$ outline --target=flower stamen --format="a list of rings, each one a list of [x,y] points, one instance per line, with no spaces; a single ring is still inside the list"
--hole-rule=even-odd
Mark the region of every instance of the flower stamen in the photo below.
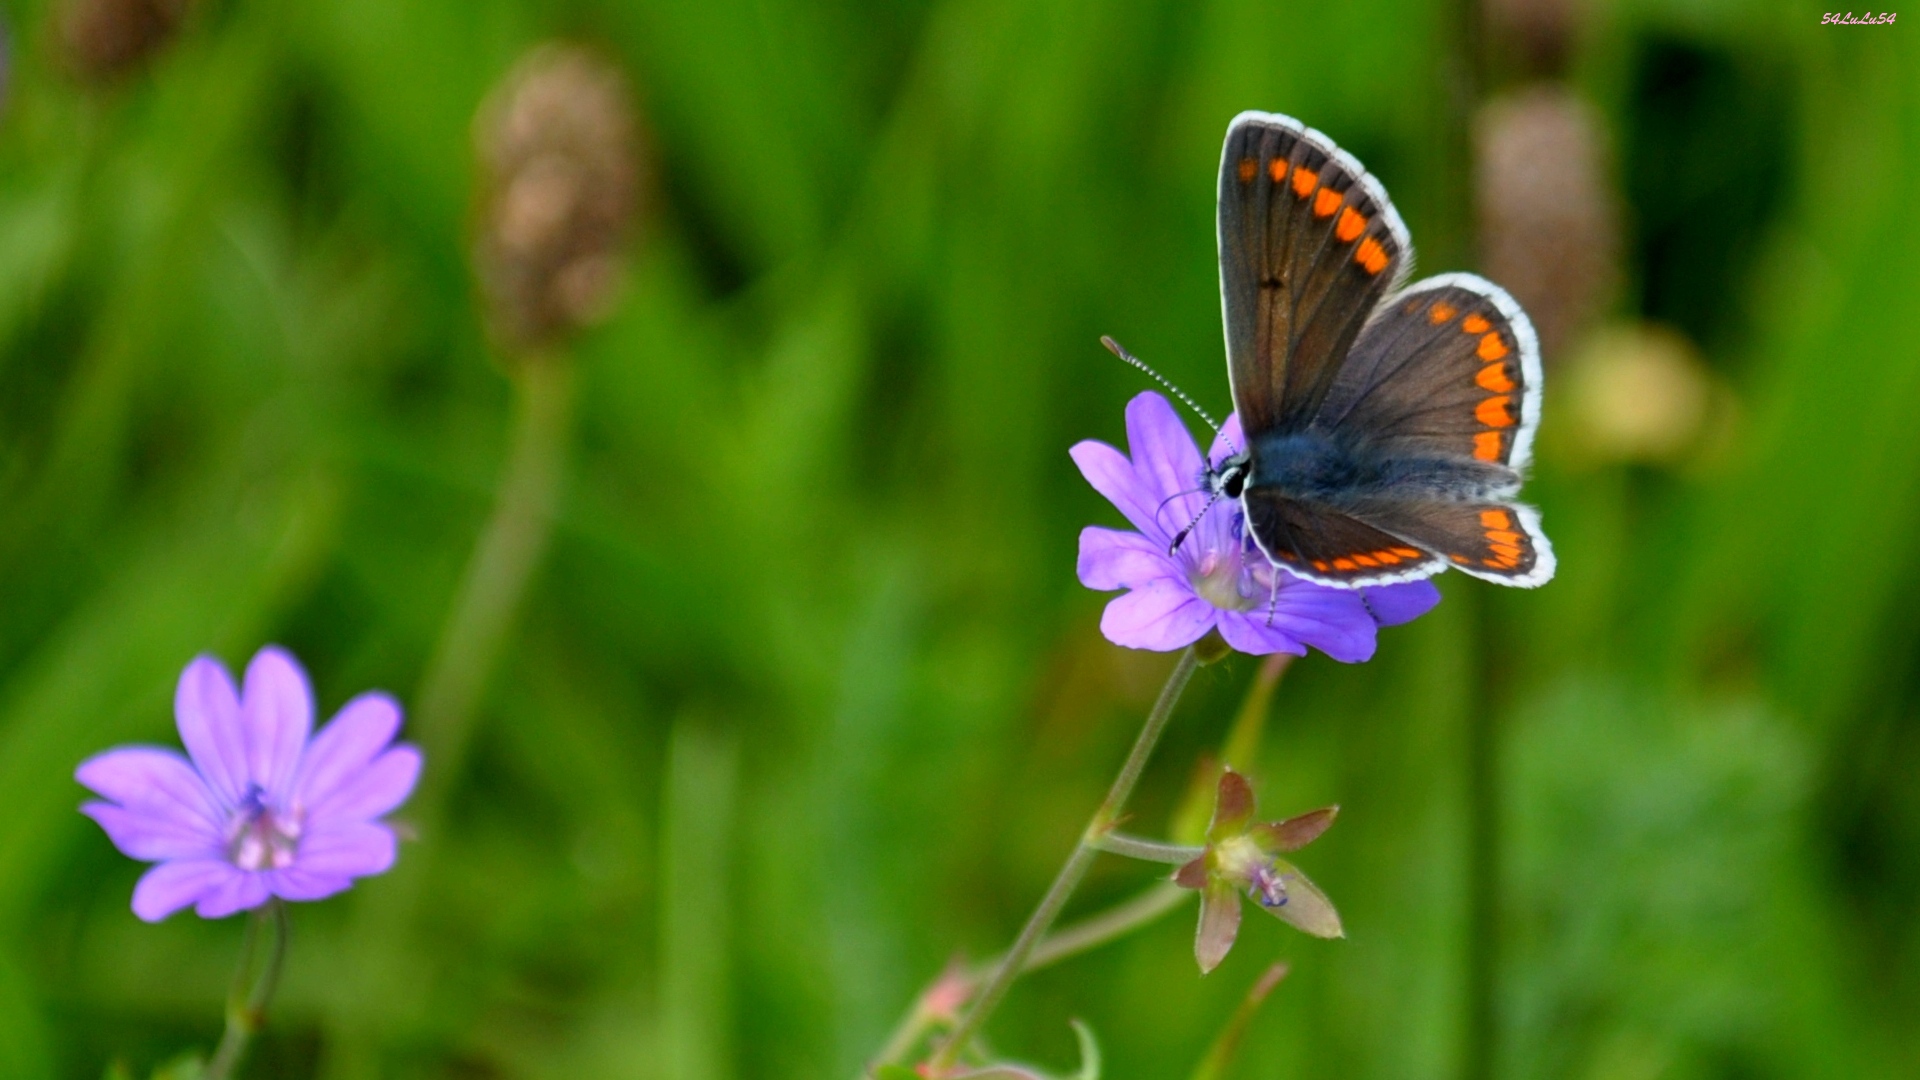
[[[264,791],[257,785],[252,785],[227,826],[227,852],[229,860],[237,867],[247,871],[278,870],[291,866],[295,860],[301,828],[297,816],[278,812],[267,802]]]

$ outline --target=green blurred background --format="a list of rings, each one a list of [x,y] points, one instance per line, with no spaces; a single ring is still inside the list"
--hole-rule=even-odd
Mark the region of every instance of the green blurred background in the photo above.
[[[1249,764],[1267,809],[1346,808],[1302,862],[1341,906],[1351,938],[1325,944],[1256,918],[1221,971],[1202,979],[1192,964],[1190,907],[1121,942],[1022,981],[990,1029],[1007,1053],[1065,1068],[1074,1059],[1070,1016],[1101,1037],[1112,1078],[1185,1076],[1257,973],[1274,957],[1295,964],[1259,1017],[1235,1075],[1412,1079],[1565,1076],[1582,1080],[1920,1076],[1920,60],[1910,26],[1830,27],[1806,4],[1360,0],[1307,6],[1245,0],[219,0],[112,78],[66,59],[57,4],[5,4],[11,77],[0,109],[0,1076],[95,1078],[117,1058],[139,1070],[215,1039],[241,921],[144,924],[127,909],[139,867],[77,813],[72,768],[85,754],[132,740],[172,742],[171,685],[198,651],[239,664],[262,642],[284,642],[309,665],[324,713],[370,686],[414,702],[508,455],[514,396],[468,264],[476,187],[473,114],[491,86],[537,41],[590,43],[626,71],[643,137],[640,212],[620,300],[605,322],[579,336],[577,409],[551,541],[484,688],[458,768],[389,876],[295,913],[294,951],[254,1076],[852,1078],[920,988],[957,952],[978,958],[1004,947],[1096,802],[1171,658],[1125,652],[1098,636],[1104,598],[1073,578],[1077,530],[1119,518],[1078,477],[1065,452],[1076,439],[1122,440],[1121,407],[1143,382],[1095,342],[1106,332],[1226,409],[1211,203],[1220,137],[1246,108],[1285,111],[1321,128],[1382,178],[1431,271],[1484,267],[1514,238],[1566,227],[1557,278],[1507,282],[1573,312],[1549,357],[1547,413],[1535,479],[1560,576],[1539,592],[1514,594],[1448,574],[1431,616],[1383,634],[1378,659],[1296,664],[1279,691],[1261,760]],[[1201,672],[1136,801],[1136,828],[1160,829],[1205,748],[1217,745],[1256,665],[1238,658]],[[1499,144],[1501,101],[1555,100],[1572,156]],[[1133,894],[1152,869],[1103,860],[1074,913]],[[1595,158],[1588,187],[1549,184],[1532,211],[1525,165]]]

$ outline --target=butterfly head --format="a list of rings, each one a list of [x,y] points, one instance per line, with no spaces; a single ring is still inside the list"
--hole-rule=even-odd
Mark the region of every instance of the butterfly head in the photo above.
[[[1235,499],[1240,497],[1251,471],[1250,455],[1243,450],[1225,459],[1217,466],[1209,465],[1201,480],[1212,499],[1222,498]]]

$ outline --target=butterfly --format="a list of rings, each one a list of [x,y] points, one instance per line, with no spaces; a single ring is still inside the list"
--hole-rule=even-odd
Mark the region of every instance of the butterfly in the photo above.
[[[1402,287],[1414,261],[1410,237],[1381,184],[1323,134],[1285,115],[1247,111],[1234,118],[1225,137],[1218,191],[1218,238],[1223,310],[1232,394],[1247,444],[1203,478],[1214,498],[1239,499],[1250,536],[1269,558],[1295,575],[1327,585],[1354,588],[1424,578],[1450,567],[1501,584],[1533,588],[1553,577],[1555,560],[1535,509],[1516,501],[1539,419],[1542,375],[1538,340],[1523,310],[1503,289],[1476,275],[1449,272]]]

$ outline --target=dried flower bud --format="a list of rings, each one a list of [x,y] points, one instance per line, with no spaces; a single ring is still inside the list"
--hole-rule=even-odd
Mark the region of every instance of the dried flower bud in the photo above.
[[[635,126],[626,80],[615,67],[577,46],[546,45],[520,62],[484,104],[475,122],[480,171],[476,270],[494,333],[507,344],[521,348],[547,343],[606,314],[622,270],[621,251],[634,209],[638,179]]]
[[[127,74],[143,64],[173,37],[192,7],[193,0],[66,0],[57,11],[57,32],[70,66],[83,78],[93,81],[106,81]]]
[[[1486,104],[1477,122],[1478,162],[1477,197],[1481,229],[1482,263],[1487,275],[1510,290],[1528,312],[1540,337],[1544,357],[1550,362],[1609,301],[1617,281],[1619,230],[1617,207],[1608,182],[1601,136],[1593,112],[1565,88],[1542,84]]]
[[[1652,324],[1635,324],[1605,329],[1592,335],[1568,365],[1565,394],[1578,454],[1599,461],[1672,462],[1699,447],[1722,398],[1690,340],[1676,330]]]

